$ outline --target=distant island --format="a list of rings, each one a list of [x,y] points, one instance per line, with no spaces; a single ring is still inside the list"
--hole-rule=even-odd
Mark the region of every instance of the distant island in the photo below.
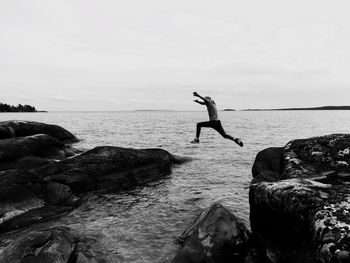
[[[234,109],[224,109],[221,111],[237,111]]]
[[[309,110],[350,110],[350,106],[320,106],[322,107],[317,107],[299,108],[287,108],[269,109],[246,109],[242,111],[284,111]]]
[[[5,104],[4,103],[0,103],[0,112],[37,112],[37,111],[34,106],[28,105],[24,105],[18,104],[17,106]]]

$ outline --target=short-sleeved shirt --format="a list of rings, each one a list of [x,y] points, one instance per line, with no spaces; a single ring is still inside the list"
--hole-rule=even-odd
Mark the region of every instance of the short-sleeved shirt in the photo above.
[[[210,121],[214,120],[218,120],[218,117],[216,105],[214,101],[215,100],[207,99],[206,100],[206,105],[209,116]]]

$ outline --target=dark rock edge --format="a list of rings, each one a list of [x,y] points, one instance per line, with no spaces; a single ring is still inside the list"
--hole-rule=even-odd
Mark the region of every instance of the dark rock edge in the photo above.
[[[80,196],[87,192],[102,189],[109,191],[117,191],[135,187],[163,177],[170,173],[174,164],[183,163],[185,159],[178,158],[161,149],[137,149],[108,146],[102,146],[83,152],[74,148],[69,144],[79,141],[74,135],[59,126],[36,122],[22,121],[6,121],[0,123],[0,183],[2,190],[0,194],[0,262],[66,262],[71,263],[80,262],[105,262],[105,259],[100,257],[87,248],[82,240],[67,228],[58,227],[50,228],[42,228],[36,223],[52,219],[72,210],[80,204]]]

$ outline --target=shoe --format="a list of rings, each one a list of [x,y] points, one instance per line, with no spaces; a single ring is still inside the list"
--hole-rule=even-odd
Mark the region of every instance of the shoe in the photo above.
[[[243,147],[243,143],[239,138],[235,138],[233,141],[241,147]]]
[[[198,138],[194,138],[194,140],[190,142],[193,143],[199,143],[199,139]]]

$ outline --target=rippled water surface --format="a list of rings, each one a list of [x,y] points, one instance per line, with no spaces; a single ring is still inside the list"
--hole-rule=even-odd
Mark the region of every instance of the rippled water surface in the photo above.
[[[202,208],[206,208],[214,202],[219,202],[226,206],[236,215],[249,222],[248,188],[251,178],[251,168],[257,152],[268,147],[285,145],[289,140],[333,133],[350,133],[350,111],[283,111],[261,112],[220,112],[220,118],[227,133],[241,138],[245,144],[242,149],[234,143],[221,137],[213,130],[203,127],[200,144],[196,145],[188,143],[194,138],[196,122],[207,120],[207,113],[203,112],[63,112],[41,113],[0,113],[0,120],[9,120],[14,119],[38,121],[60,125],[75,134],[81,141],[74,146],[88,150],[95,146],[108,145],[137,148],[160,147],[174,154],[190,157],[192,161],[176,166],[170,175],[146,186],[122,193],[92,193],[84,197],[84,201],[80,207],[61,218],[55,224],[67,225],[84,236],[91,248],[111,262],[162,262],[173,255],[177,248],[176,239]]]

